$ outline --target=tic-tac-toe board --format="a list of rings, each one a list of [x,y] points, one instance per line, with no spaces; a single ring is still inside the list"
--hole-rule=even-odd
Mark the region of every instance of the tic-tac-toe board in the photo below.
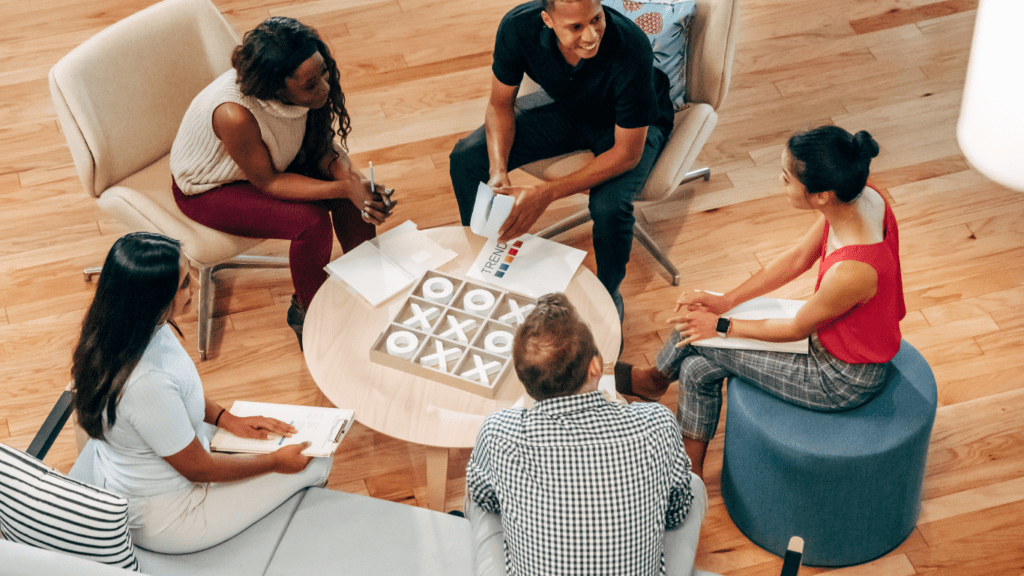
[[[532,298],[464,280],[435,271],[427,271],[415,286],[404,304],[370,349],[370,361],[404,371],[492,399],[510,371],[513,334],[537,302]]]

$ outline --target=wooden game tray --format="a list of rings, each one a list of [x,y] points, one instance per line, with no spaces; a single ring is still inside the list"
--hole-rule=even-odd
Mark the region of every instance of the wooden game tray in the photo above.
[[[536,304],[536,299],[450,276],[436,271],[427,271],[415,285],[402,306],[371,347],[369,353],[372,362],[400,370],[492,399],[512,369],[511,352],[512,336],[528,312],[525,308]],[[389,352],[388,341],[392,339],[397,355]],[[481,366],[487,369],[485,378],[480,378]],[[451,286],[450,294],[445,294],[446,282]],[[407,335],[394,336],[402,331]]]

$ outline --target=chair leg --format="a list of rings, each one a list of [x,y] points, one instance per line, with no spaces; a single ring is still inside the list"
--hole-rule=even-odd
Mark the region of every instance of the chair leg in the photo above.
[[[711,171],[709,167],[699,169],[690,171],[685,174],[679,185],[685,184],[696,180],[701,179],[708,181],[710,178]]]
[[[591,220],[590,212],[587,208],[569,217],[542,230],[535,235],[542,238],[549,239],[562,233],[585,223]]]
[[[663,251],[644,228],[638,219],[634,227],[635,236],[665,269],[670,273],[672,286],[679,286],[680,278],[678,271]],[[549,239],[562,233],[585,223],[591,220],[589,210],[583,210],[571,216],[538,232],[536,236]],[[711,173],[710,168],[707,167],[693,170],[685,174],[679,185],[701,179],[709,181]]]
[[[212,279],[213,273],[221,269],[236,268],[288,268],[288,258],[280,257],[241,255],[230,260],[210,266],[200,268],[200,272],[198,303],[198,347],[201,360],[206,360],[212,333],[213,286]]]
[[[288,258],[280,257],[245,255],[241,255],[227,261],[210,266],[199,266],[199,285],[197,303],[198,325],[198,348],[201,360],[207,360],[209,344],[212,333],[212,314],[213,300],[212,275],[216,270],[231,268],[285,268],[289,267]],[[93,277],[99,275],[102,271],[102,267],[91,267],[83,270],[85,282],[91,282]]]
[[[680,280],[680,276],[678,271],[666,255],[649,234],[638,221],[634,226],[634,234],[636,238],[669,273],[671,277],[671,284],[678,287]]]
[[[197,303],[198,324],[197,328],[198,336],[198,348],[201,360],[207,360],[209,342],[212,330],[212,304],[213,300],[212,287],[212,276],[215,266],[205,266],[199,268],[199,287]]]
[[[227,261],[214,265],[214,271],[222,269],[235,268],[287,268],[289,264],[288,258],[282,257],[261,256],[249,255],[240,255]]]

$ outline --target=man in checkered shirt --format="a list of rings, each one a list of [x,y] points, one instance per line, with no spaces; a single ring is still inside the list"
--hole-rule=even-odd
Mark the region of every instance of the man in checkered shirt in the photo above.
[[[543,296],[514,337],[513,358],[516,372],[536,404],[533,409],[513,408],[494,413],[484,421],[467,468],[468,515],[475,524],[480,509],[498,514],[504,534],[506,572],[510,575],[665,575],[663,547],[665,532],[681,526],[691,505],[690,467],[673,414],[657,403],[616,404],[607,401],[597,389],[602,373],[602,360],[591,331],[562,293]]]

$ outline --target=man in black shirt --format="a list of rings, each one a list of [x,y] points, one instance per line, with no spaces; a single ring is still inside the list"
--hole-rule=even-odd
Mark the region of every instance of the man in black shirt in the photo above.
[[[594,222],[593,239],[599,279],[610,293],[622,319],[623,311],[619,289],[631,251],[634,224],[633,199],[639,194],[671,130],[674,118],[667,77],[654,67],[650,42],[638,26],[616,11],[602,6],[599,0],[535,0],[512,9],[499,24],[494,51],[492,86],[483,126],[457,144],[450,157],[451,176],[464,226],[469,224],[479,182],[484,181],[498,192],[514,195],[517,203],[502,229],[500,241],[507,241],[526,233],[552,201],[590,189],[589,208]],[[531,162],[579,150],[590,150],[597,156],[583,168],[563,178],[528,187],[511,187],[508,172]],[[517,101],[516,96],[525,73],[545,90]]]

